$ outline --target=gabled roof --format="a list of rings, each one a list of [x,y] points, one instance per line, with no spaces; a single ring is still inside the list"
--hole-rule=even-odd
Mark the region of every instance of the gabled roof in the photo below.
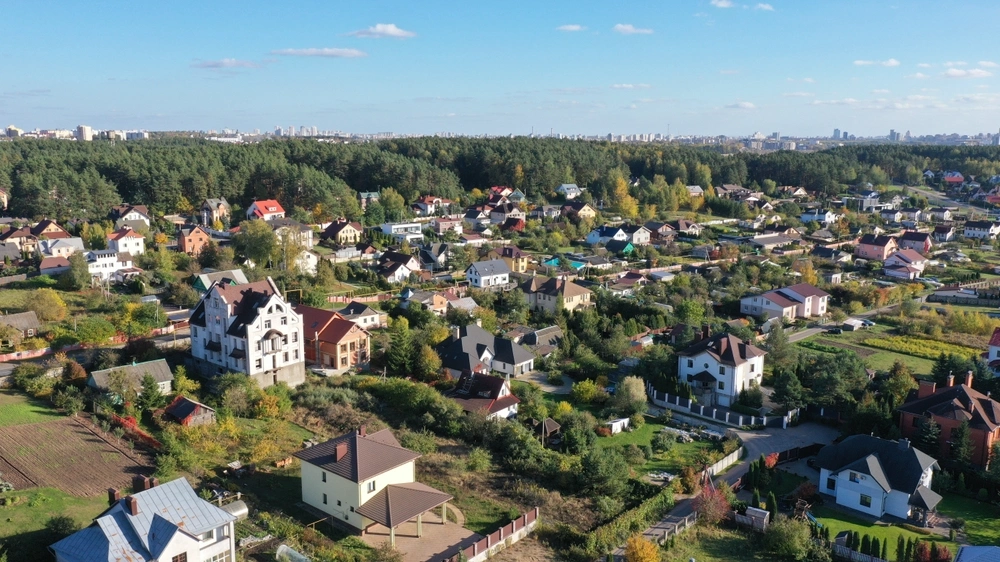
[[[300,232],[306,232],[311,230],[310,227],[293,219],[284,217],[280,218],[274,218],[266,221],[271,228],[276,231],[282,229],[296,230]]]
[[[122,228],[108,234],[107,235],[108,240],[115,240],[115,241],[127,238],[145,238],[140,234],[127,226]]]
[[[816,458],[818,466],[836,473],[847,470],[869,475],[886,491],[897,490],[910,494],[914,493],[920,485],[920,480],[925,470],[932,467],[938,468],[936,460],[910,445],[908,441],[893,441],[865,435],[851,435],[838,444],[829,445],[820,450]]]
[[[954,562],[1000,562],[1000,547],[996,546],[960,546],[958,554]]]
[[[491,415],[520,402],[520,400],[507,389],[508,395],[500,396],[507,384],[504,378],[491,375],[477,374],[473,372],[465,372],[461,376],[449,396],[461,405],[464,411],[469,412],[485,411]]]
[[[927,261],[925,257],[915,250],[909,248],[901,250],[895,252],[887,258],[887,260],[895,258],[909,264]]]
[[[859,240],[859,244],[871,245],[879,247],[884,247],[896,243],[895,239],[889,236],[884,235],[864,234]]]
[[[417,482],[401,484],[392,484],[385,487],[357,509],[357,513],[388,527],[393,528],[452,499],[451,495]]]
[[[351,317],[355,317],[375,315],[380,315],[377,311],[365,304],[357,301],[353,301],[338,312],[346,318]]]
[[[133,211],[137,212],[147,218],[150,218],[150,214],[147,206],[143,205],[134,205],[125,204],[119,205],[112,206],[108,217],[112,220],[116,220],[128,214]]]
[[[628,251],[635,248],[630,241],[626,240],[609,240],[605,246],[607,251],[613,253],[620,253]]]
[[[556,345],[563,339],[564,335],[560,327],[556,325],[554,325],[531,332],[525,335],[521,341],[523,344],[531,346],[542,345]]]
[[[256,319],[259,308],[263,307],[270,298],[281,294],[273,280],[269,278],[258,282],[236,285],[230,285],[217,282],[212,285],[192,312],[190,324],[205,327],[205,302],[215,291],[224,302],[234,306],[231,314],[234,318],[227,331],[228,335],[240,337],[245,336],[247,325],[252,323]]]
[[[642,230],[650,231],[643,225],[638,225],[631,224],[627,225],[623,225],[621,228],[626,234],[633,235],[638,232]]]
[[[175,378],[165,359],[158,359],[156,360],[115,367],[108,369],[92,372],[90,376],[96,388],[104,390],[109,389],[110,374],[117,371],[123,372],[132,382],[139,383],[143,379],[146,374],[152,375],[154,379],[158,383],[171,381]]]
[[[349,227],[351,227],[358,231],[362,231],[363,227],[359,222],[340,221],[335,221],[328,226],[323,232],[321,236],[324,238],[336,238],[341,232]]]
[[[573,282],[558,278],[550,278],[542,276],[534,276],[523,282],[521,288],[526,293],[531,293],[542,294],[554,297],[560,296],[567,297],[573,297],[591,293],[591,291]]]
[[[211,237],[207,230],[201,225],[195,225],[193,226],[180,228],[181,235],[186,237],[190,236],[199,230],[207,236]]]
[[[281,205],[275,200],[270,199],[266,200],[262,200],[254,201],[251,205],[251,207],[255,207],[253,213],[256,216],[261,217],[267,214],[282,213],[286,212]]]
[[[444,366],[462,372],[480,371],[484,368],[488,369],[492,366],[483,364],[480,360],[485,352],[489,351],[495,360],[512,365],[520,364],[531,360],[535,357],[522,346],[502,337],[492,335],[476,324],[471,324],[458,329],[458,340],[453,336],[438,346],[437,350]]]
[[[991,221],[983,221],[967,221],[964,225],[966,229],[970,229],[985,230],[994,229],[1000,227],[1000,223],[995,222]]]
[[[929,233],[926,233],[914,231],[906,231],[899,236],[899,240],[903,240],[915,242],[927,242],[931,237]]]
[[[904,403],[898,410],[919,416],[925,416],[930,415],[960,421],[968,421],[971,428],[992,432],[1000,426],[1000,403],[964,384],[960,384],[938,389],[932,394],[920,399],[915,398],[915,390],[910,396],[911,400]]]
[[[69,267],[70,263],[68,259],[64,257],[45,257],[40,262],[39,269],[43,270],[64,267]]]
[[[619,226],[603,225],[594,229],[593,233],[595,233],[600,237],[612,237],[616,235],[620,232],[625,230]]]
[[[201,282],[201,285],[207,289],[215,282],[220,282],[240,285],[249,283],[246,277],[241,269],[214,271],[197,275],[196,280]]]
[[[785,288],[785,290],[792,291],[799,295],[806,297],[829,297],[829,294],[808,283],[799,283]]]
[[[683,356],[695,356],[703,353],[707,353],[720,363],[735,366],[745,363],[751,359],[764,356],[767,352],[757,347],[747,343],[735,336],[727,333],[722,333],[699,341],[677,354]]]
[[[213,210],[218,210],[221,208],[231,207],[224,197],[222,198],[208,198],[204,200],[203,207],[206,206]]]
[[[4,315],[0,315],[0,325],[7,325],[19,330],[24,331],[31,329],[36,330],[40,329],[41,325],[37,317],[36,312],[32,311]],[[64,260],[66,258],[59,258]],[[66,261],[68,266],[68,259]]]
[[[215,409],[182,395],[178,395],[165,409],[165,413],[178,420],[183,420],[193,415],[198,415],[208,412],[215,413]]]
[[[419,458],[420,454],[402,447],[388,428],[374,433],[361,435],[362,430],[349,433],[297,452],[293,455],[302,461],[312,464],[353,482],[359,483]],[[338,445],[345,445],[344,454],[338,461],[336,454]]]
[[[132,515],[127,504],[128,498],[123,498],[97,518],[92,525],[53,544],[50,548],[60,559],[75,562],[140,561],[157,560],[176,533],[184,533],[196,541],[199,535],[237,520],[235,516],[198,497],[185,478],[180,478],[131,495],[138,507],[137,515]]]
[[[521,212],[520,208],[517,204],[508,202],[498,205],[493,208],[491,212],[507,214],[515,212]]]
[[[488,276],[508,274],[510,273],[509,267],[505,261],[501,259],[494,259],[492,260],[482,261],[471,264],[466,271],[475,270],[478,275],[483,276]]]

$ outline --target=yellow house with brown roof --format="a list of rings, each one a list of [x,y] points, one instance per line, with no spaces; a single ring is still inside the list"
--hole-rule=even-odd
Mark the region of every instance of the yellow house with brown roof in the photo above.
[[[557,312],[558,304],[561,297],[563,309],[570,311],[594,305],[591,299],[592,291],[575,283],[559,278],[549,278],[541,276],[536,276],[523,283],[521,287],[527,298],[529,306],[535,310],[543,310],[553,314]]]
[[[485,259],[491,260],[494,259],[501,259],[507,263],[509,269],[514,273],[524,273],[528,270],[529,255],[525,252],[515,246],[500,246],[502,247],[492,249],[485,255]]]

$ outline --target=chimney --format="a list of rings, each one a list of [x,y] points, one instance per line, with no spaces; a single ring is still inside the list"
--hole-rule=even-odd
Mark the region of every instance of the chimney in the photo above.
[[[159,481],[158,478],[152,477],[154,478],[150,478],[149,484],[149,488],[151,488],[155,487],[159,485]]]
[[[121,497],[119,489],[114,488],[108,488],[108,500],[109,506],[113,506],[120,501]]]
[[[935,393],[936,389],[936,383],[932,381],[921,380],[919,382],[917,398],[919,399],[924,398],[931,395]]]
[[[711,326],[706,324],[702,328],[702,339],[706,339],[710,338],[711,334]]]
[[[475,319],[475,323],[478,327],[482,327],[482,322],[481,318],[477,318]]]
[[[453,336],[456,341],[460,339],[461,337],[461,327],[457,325],[453,326]]]
[[[343,442],[336,445],[335,454],[335,462],[338,462],[347,455],[347,444]]]
[[[971,370],[967,372],[965,381],[965,385],[971,388],[972,387],[973,375],[973,370],[972,372]]]
[[[948,387],[952,387],[954,383],[954,376],[952,375],[948,375],[947,380],[947,385]]]
[[[137,476],[133,476],[132,483],[133,492],[137,492],[144,491],[149,489],[149,477]]]
[[[366,425],[361,425],[358,430],[358,435],[361,437],[366,437],[367,433],[366,429]]]
[[[137,516],[139,512],[137,501],[134,496],[129,496],[125,498],[127,506],[129,513],[133,516]]]
[[[899,448],[905,450],[910,448],[910,442],[907,438],[903,438],[898,441]]]

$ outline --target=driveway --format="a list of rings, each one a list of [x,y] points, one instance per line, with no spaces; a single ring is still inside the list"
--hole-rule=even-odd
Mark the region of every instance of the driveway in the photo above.
[[[532,371],[518,378],[520,380],[537,384],[543,392],[547,393],[565,395],[570,394],[573,381],[570,377],[563,375],[563,384],[559,386],[548,383],[548,373],[539,371]]]

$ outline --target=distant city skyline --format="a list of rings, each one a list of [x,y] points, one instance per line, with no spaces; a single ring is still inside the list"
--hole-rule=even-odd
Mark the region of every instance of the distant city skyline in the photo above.
[[[573,2],[431,2],[337,3],[305,0],[294,5],[250,1],[207,3],[11,3],[5,7],[5,40],[0,50],[7,79],[0,89],[0,126],[74,129],[83,122],[97,129],[274,131],[275,126],[371,133],[390,130],[398,134],[537,134],[592,135],[648,133],[738,137],[779,130],[796,137],[830,137],[834,127],[865,138],[910,130],[913,136],[943,133],[976,134],[1000,127],[1000,58],[982,41],[948,41],[920,31],[930,22],[960,22],[965,37],[990,37],[1000,4],[983,0],[944,3],[927,0],[817,2],[713,0],[645,1],[590,5]]]

